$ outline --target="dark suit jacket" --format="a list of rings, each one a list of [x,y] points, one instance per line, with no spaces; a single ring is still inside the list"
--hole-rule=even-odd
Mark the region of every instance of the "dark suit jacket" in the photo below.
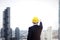
[[[40,40],[40,37],[43,26],[42,27],[42,22],[40,22],[40,25],[34,25],[30,27],[29,28],[28,33],[27,40]]]

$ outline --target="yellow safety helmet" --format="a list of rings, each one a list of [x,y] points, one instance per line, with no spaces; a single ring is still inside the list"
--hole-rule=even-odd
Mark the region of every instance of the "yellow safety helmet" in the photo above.
[[[34,16],[36,17],[33,17],[32,22],[33,23],[38,23],[39,21],[38,17]]]

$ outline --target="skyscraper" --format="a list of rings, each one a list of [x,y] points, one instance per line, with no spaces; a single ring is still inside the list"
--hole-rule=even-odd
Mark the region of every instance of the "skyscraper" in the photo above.
[[[19,40],[20,38],[20,31],[18,27],[16,27],[15,32],[15,36],[16,40]]]
[[[12,39],[12,29],[10,27],[10,7],[7,7],[3,12],[3,28],[1,29],[1,33],[4,33],[0,36],[2,36],[6,39],[4,40],[10,40],[11,37]]]
[[[6,28],[10,28],[10,8],[8,7],[4,10],[3,15],[3,27]]]
[[[60,0],[59,1],[59,24],[58,35],[58,39],[60,40]]]
[[[52,40],[52,27],[50,27],[52,26],[48,27],[47,32],[47,40]]]

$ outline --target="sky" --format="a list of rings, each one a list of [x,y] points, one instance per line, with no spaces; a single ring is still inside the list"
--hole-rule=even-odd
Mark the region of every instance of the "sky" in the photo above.
[[[16,27],[19,27],[20,30],[28,30],[29,27],[33,25],[32,23],[32,19],[35,15],[36,16],[40,19],[41,19],[41,20],[43,24],[43,30],[46,30],[50,27],[52,27],[53,30],[57,30],[59,26],[59,0],[0,0],[0,28],[4,27],[3,26],[3,12],[5,8],[6,10],[6,7],[10,7],[10,26],[14,31]]]

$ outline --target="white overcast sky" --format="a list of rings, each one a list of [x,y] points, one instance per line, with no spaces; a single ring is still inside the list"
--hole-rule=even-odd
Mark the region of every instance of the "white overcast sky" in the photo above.
[[[43,29],[45,30],[49,27],[51,26],[53,30],[54,29],[58,29],[59,25],[58,27],[59,24],[58,23],[59,18],[58,20],[59,15],[58,17],[59,9],[59,0],[0,0],[0,28],[3,27],[3,18],[2,20],[3,16],[3,12],[5,8],[6,10],[6,7],[10,7],[11,9],[10,14],[11,12],[10,18],[11,16],[10,20],[11,18],[11,27],[13,30],[17,27],[19,27],[21,31],[22,30],[27,30],[32,24],[32,19],[34,16],[38,16],[41,20],[43,23]]]

